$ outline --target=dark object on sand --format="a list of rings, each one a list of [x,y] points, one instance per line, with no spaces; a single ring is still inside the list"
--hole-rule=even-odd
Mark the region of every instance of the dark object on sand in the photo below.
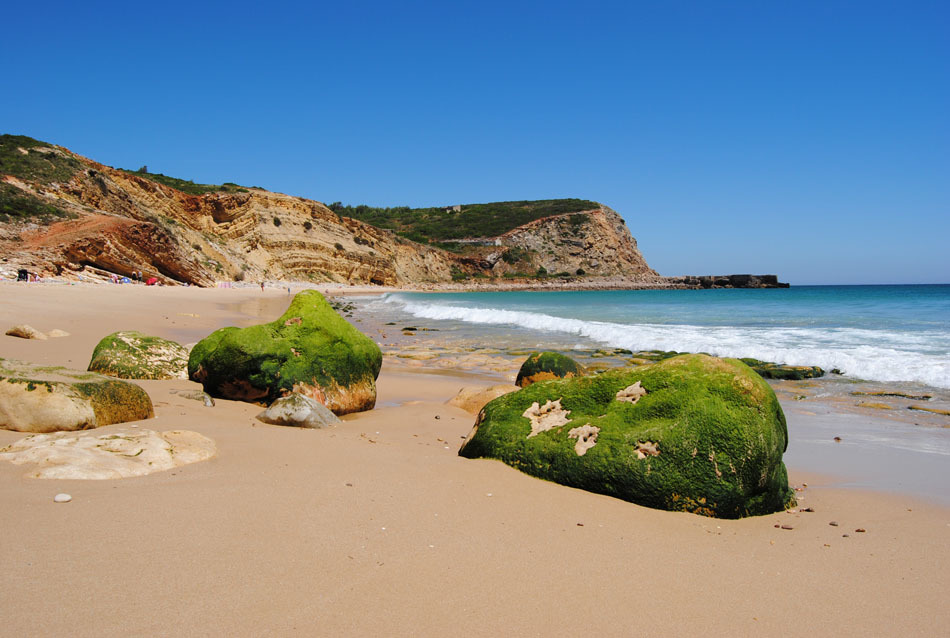
[[[29,274],[27,270],[25,269],[18,269],[17,281],[29,281]]]

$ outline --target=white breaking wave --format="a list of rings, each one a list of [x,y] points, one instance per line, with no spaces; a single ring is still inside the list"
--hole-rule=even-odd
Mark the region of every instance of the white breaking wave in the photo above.
[[[407,301],[397,296],[386,296],[381,301],[401,304],[406,312],[416,317],[437,320],[451,320],[474,324],[509,325],[538,331],[558,333],[586,338],[610,347],[638,350],[671,350],[689,352],[704,352],[721,357],[748,357],[791,365],[816,365],[828,370],[837,368],[852,377],[885,382],[911,381],[941,388],[950,388],[950,358],[947,354],[950,337],[944,334],[922,333],[903,333],[845,328],[753,327],[647,324],[626,324],[563,318],[541,313],[488,308],[464,307]]]

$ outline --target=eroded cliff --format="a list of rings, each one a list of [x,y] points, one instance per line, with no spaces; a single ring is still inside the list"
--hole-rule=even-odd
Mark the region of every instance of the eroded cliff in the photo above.
[[[454,252],[416,242],[357,220],[340,216],[319,202],[259,189],[230,188],[226,191],[192,195],[139,174],[111,168],[59,147],[24,138],[4,137],[9,153],[0,165],[4,194],[56,210],[61,217],[44,220],[15,215],[0,225],[0,244],[6,263],[44,275],[106,277],[111,275],[130,276],[136,271],[170,284],[178,282],[207,286],[217,281],[275,279],[318,282],[324,281],[402,285],[461,281],[471,278],[541,278],[555,275],[576,280],[621,277],[646,283],[660,278],[646,263],[620,216],[608,207],[542,218],[492,238],[481,238]]]

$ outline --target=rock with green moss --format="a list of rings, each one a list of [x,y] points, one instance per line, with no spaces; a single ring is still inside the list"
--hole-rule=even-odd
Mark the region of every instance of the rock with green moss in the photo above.
[[[782,380],[799,380],[822,377],[825,373],[823,369],[817,366],[796,366],[766,362],[751,358],[742,358],[741,361],[750,367],[764,378]]]
[[[645,366],[612,370],[599,375],[536,384],[493,400],[481,410],[474,429],[458,453],[463,456],[496,458],[531,475],[578,488],[609,495],[650,507],[728,518],[777,512],[794,502],[782,456],[788,442],[784,414],[770,386],[752,370],[737,360],[715,358],[704,355],[684,355]]]
[[[186,348],[173,341],[143,334],[137,331],[120,331],[107,336],[100,341],[94,350],[88,370],[110,376],[127,379],[188,379],[187,367],[189,354]]]
[[[516,385],[524,387],[540,381],[555,379],[579,377],[585,374],[585,369],[568,356],[555,352],[532,352],[521,366],[516,381]]]
[[[201,383],[206,391],[213,396],[268,405],[277,399],[295,392],[315,399],[338,415],[372,409],[376,396],[375,382],[380,370],[382,355],[378,346],[335,312],[319,291],[307,290],[297,294],[284,314],[274,322],[241,329],[234,327],[220,329],[195,345],[190,354],[188,369],[191,379]]]
[[[152,403],[146,392],[135,384],[92,373],[58,367],[42,366],[11,360],[0,359],[0,428],[24,432],[45,433],[59,431],[84,430],[111,424],[146,419],[154,416]]]

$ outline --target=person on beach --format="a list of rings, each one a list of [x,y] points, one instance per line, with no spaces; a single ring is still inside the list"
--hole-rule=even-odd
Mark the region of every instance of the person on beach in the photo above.
[[[263,280],[262,279],[260,286],[261,284],[261,288],[262,292],[263,292],[265,288],[265,284]]]

